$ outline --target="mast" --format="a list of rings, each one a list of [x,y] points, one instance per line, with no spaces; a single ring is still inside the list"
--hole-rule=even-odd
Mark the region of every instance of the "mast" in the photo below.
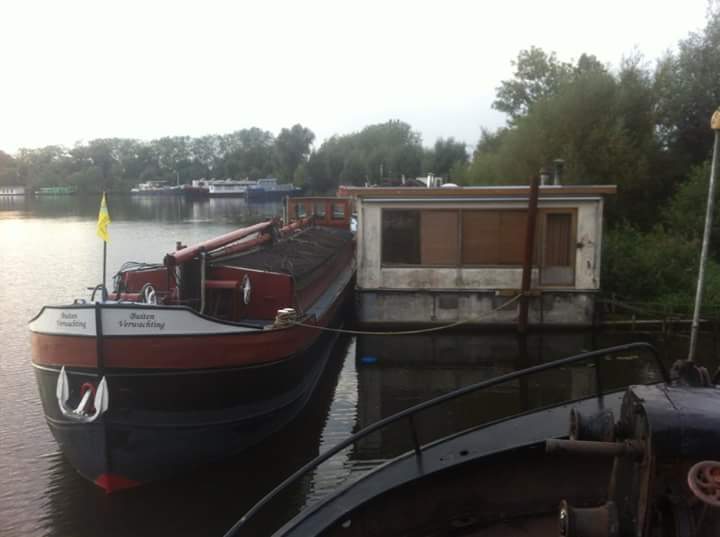
[[[716,177],[718,153],[720,144],[720,108],[717,109],[711,119],[711,129],[714,130],[714,144],[708,191],[708,197],[704,230],[700,261],[694,308],[688,357],[688,362],[693,362],[696,349],[703,289],[704,285],[705,270],[713,219],[715,195],[715,181]]]

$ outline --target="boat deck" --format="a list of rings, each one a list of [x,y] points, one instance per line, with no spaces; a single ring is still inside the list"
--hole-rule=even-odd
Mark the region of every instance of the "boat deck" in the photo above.
[[[287,238],[279,241],[270,248],[261,249],[215,260],[214,264],[289,274],[299,280],[313,272],[333,257],[340,249],[351,241],[353,236],[350,231],[336,228],[318,227],[311,227]]]

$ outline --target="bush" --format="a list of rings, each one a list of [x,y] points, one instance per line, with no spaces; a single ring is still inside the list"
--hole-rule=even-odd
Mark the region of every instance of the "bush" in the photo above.
[[[691,239],[658,226],[648,232],[643,232],[625,223],[606,235],[603,271],[603,287],[606,293],[613,293],[626,300],[658,303],[672,308],[676,311],[692,311],[696,286],[701,243],[700,239]],[[707,266],[703,302],[707,310],[720,303],[720,264],[711,258]]]

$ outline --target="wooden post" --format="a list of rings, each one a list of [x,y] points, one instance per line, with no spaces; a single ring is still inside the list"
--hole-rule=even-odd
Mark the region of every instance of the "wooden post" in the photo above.
[[[531,186],[529,198],[525,242],[525,247],[523,269],[522,277],[520,311],[518,329],[521,334],[527,331],[529,299],[529,294],[531,279],[533,255],[534,248],[537,210],[540,178],[538,174],[531,179]]]

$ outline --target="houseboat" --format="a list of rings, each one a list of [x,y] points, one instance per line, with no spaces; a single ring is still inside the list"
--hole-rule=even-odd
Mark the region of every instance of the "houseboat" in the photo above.
[[[247,187],[247,196],[248,200],[276,200],[291,196],[296,196],[303,192],[301,188],[295,186],[291,183],[280,184],[276,178],[261,178],[254,184]]]
[[[197,199],[209,197],[209,185],[210,181],[204,178],[198,179],[192,180],[191,184],[185,184],[181,186],[182,195],[190,199]]]
[[[226,180],[211,180],[208,184],[208,195],[211,197],[246,197],[248,189],[257,183],[248,179],[242,180],[224,179]]]
[[[288,214],[302,213],[312,206],[312,214],[284,225],[273,219],[188,247],[179,245],[158,264],[126,263],[116,275],[111,293],[99,285],[90,300],[77,299],[67,305],[45,306],[30,323],[32,359],[46,419],[66,458],[83,476],[110,492],[185,471],[190,465],[235,454],[274,432],[294,417],[308,399],[323,369],[322,353],[311,352],[324,327],[341,322],[340,312],[351,291],[355,273],[354,237],[349,229],[351,200],[334,198],[289,201]]]
[[[131,194],[142,195],[176,195],[182,193],[182,190],[180,186],[169,185],[167,181],[146,181],[148,182],[139,183],[138,186],[131,189]]]
[[[0,186],[0,197],[8,197],[25,196],[25,186]]]
[[[438,188],[341,187],[339,194],[355,198],[358,222],[357,247],[358,270],[356,292],[357,317],[361,323],[446,324],[460,321],[481,324],[515,324],[518,319],[518,302],[502,308],[507,299],[520,293],[523,271],[530,186],[448,187]],[[615,194],[616,186],[540,185],[531,274],[528,323],[532,324],[587,325],[593,322],[595,297],[599,290],[604,196]]]

